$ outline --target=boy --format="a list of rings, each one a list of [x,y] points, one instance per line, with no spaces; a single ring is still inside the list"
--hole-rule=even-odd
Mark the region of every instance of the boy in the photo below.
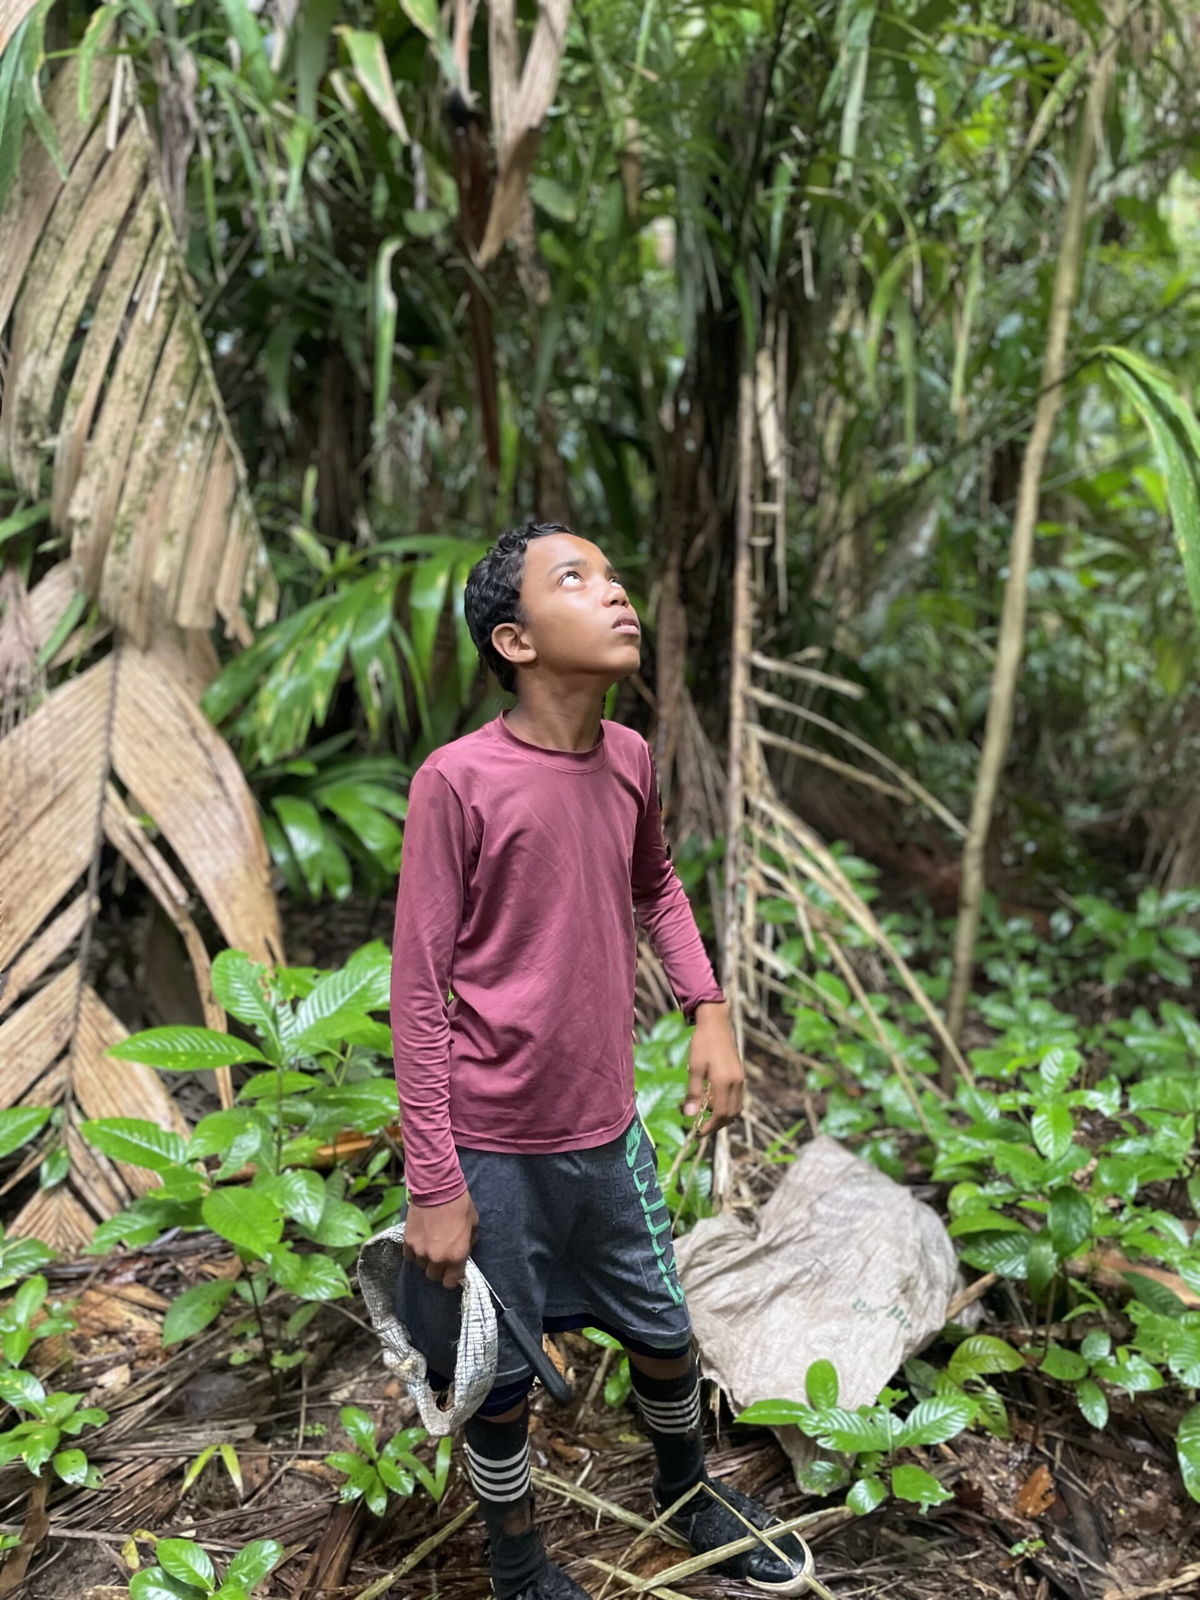
[[[629,1355],[633,1386],[656,1452],[655,1500],[662,1510],[706,1479],[698,1374],[652,1149],[635,1114],[632,1063],[637,918],[652,941],[694,1030],[685,1113],[696,1115],[707,1083],[711,1131],[729,1122],[742,1107],[743,1075],[724,1001],[665,846],[651,753],[639,734],[601,718],[604,693],[640,665],[640,627],[620,580],[597,547],[560,524],[529,524],[503,536],[469,574],[466,618],[482,659],[517,700],[512,710],[431,755],[412,779],[396,914],[391,1013],[410,1202],[396,1312],[434,1368],[450,1373],[464,1263],[470,1254],[502,1300],[536,1332],[592,1326],[618,1337]],[[467,1468],[487,1526],[497,1600],[587,1600],[585,1591],[548,1560],[534,1524],[526,1417],[532,1374],[502,1325],[495,1387],[465,1428]],[[772,1521],[765,1508],[726,1485],[716,1495],[701,1487],[671,1522],[697,1552],[712,1550]],[[722,1569],[775,1593],[801,1593],[801,1548],[784,1537],[785,1561],[762,1545]]]

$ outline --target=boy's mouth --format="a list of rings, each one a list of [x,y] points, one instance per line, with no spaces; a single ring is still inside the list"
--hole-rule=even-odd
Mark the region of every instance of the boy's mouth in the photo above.
[[[634,635],[640,635],[640,625],[635,617],[629,615],[620,617],[613,624],[613,630]]]

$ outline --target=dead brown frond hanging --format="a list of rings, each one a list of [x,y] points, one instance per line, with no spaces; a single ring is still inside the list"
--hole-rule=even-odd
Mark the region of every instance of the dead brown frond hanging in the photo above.
[[[241,607],[249,592],[269,611],[264,556],[240,458],[217,389],[165,204],[152,141],[120,55],[97,59],[89,114],[80,116],[76,64],[59,71],[45,98],[68,174],[64,182],[39,141],[28,140],[18,181],[0,212],[0,335],[10,348],[0,406],[0,465],[29,499],[48,502],[51,532],[70,542],[70,556],[0,610],[8,724],[0,740],[0,975],[0,1104],[60,1104],[71,1169],[66,1182],[35,1194],[11,1225],[67,1250],[88,1239],[96,1222],[156,1179],[94,1152],[79,1132],[84,1118],[124,1115],[182,1128],[180,1116],[155,1072],[105,1055],[127,1032],[95,986],[94,956],[106,851],[125,862],[176,927],[189,956],[207,1023],[224,1027],[196,914],[201,901],[225,942],[268,960],[281,956],[278,917],[256,807],[235,757],[199,709],[198,694],[216,667],[207,634],[218,614],[231,634],[248,635]],[[8,1185],[37,1166],[36,1148]]]
[[[494,259],[520,220],[543,123],[556,91],[565,46],[571,0],[541,0],[538,19],[522,66],[518,45],[514,0],[491,0],[489,7],[489,69],[493,130],[497,163],[497,179],[492,196],[486,229],[476,256],[481,268]]]

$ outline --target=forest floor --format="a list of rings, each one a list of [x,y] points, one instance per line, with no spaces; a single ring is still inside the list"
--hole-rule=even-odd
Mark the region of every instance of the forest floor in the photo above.
[[[35,1600],[121,1600],[134,1562],[153,1562],[153,1536],[195,1537],[220,1563],[251,1539],[277,1538],[286,1558],[260,1592],[264,1600],[482,1600],[489,1594],[482,1525],[471,1509],[470,1486],[456,1461],[439,1506],[420,1490],[376,1520],[361,1503],[339,1503],[340,1475],[325,1464],[326,1453],[347,1447],[338,1409],[350,1402],[373,1415],[381,1439],[416,1420],[402,1383],[387,1371],[360,1301],[323,1304],[304,1332],[305,1359],[287,1372],[271,1372],[261,1359],[236,1365],[239,1342],[229,1320],[181,1346],[162,1348],[162,1319],[174,1296],[193,1284],[238,1273],[241,1264],[222,1241],[206,1235],[178,1237],[136,1252],[57,1264],[45,1270],[54,1290],[75,1302],[76,1332],[44,1341],[39,1365],[54,1365],[54,1385],[81,1391],[111,1419],[86,1440],[104,1481],[97,1490],[35,1489],[20,1464],[0,1468],[0,1532],[21,1533],[37,1547],[20,1590],[0,1586]],[[1172,1442],[1174,1417],[1154,1394],[1114,1400],[1109,1428],[1100,1436],[1031,1372],[1000,1377],[1013,1435],[1005,1441],[973,1431],[917,1455],[954,1496],[927,1514],[895,1501],[862,1519],[852,1518],[836,1496],[824,1501],[800,1493],[782,1448],[768,1430],[734,1427],[713,1396],[706,1423],[712,1474],[764,1499],[782,1516],[807,1513],[818,1578],[840,1600],[872,1595],[897,1600],[1052,1600],[1148,1600],[1157,1596],[1200,1597],[1200,1517],[1181,1487]],[[630,1406],[609,1407],[596,1371],[604,1353],[579,1335],[566,1335],[558,1347],[578,1400],[559,1411],[539,1392],[531,1425],[541,1522],[551,1554],[599,1600],[656,1592],[650,1581],[681,1558],[657,1536],[637,1540],[651,1512],[651,1453]],[[759,1072],[754,1085],[764,1127],[794,1122],[794,1088]],[[729,1580],[695,1576],[659,1593],[698,1600],[750,1600],[758,1591]],[[983,1299],[981,1329],[1021,1342],[1015,1307],[1000,1284]],[[763,1167],[755,1149],[734,1145],[741,1186],[763,1195],[780,1169]],[[187,1487],[188,1468],[211,1446],[218,1447]]]
[[[339,1475],[323,1463],[327,1452],[346,1447],[338,1408],[350,1402],[372,1413],[382,1438],[415,1420],[402,1384],[386,1370],[359,1303],[330,1303],[309,1323],[304,1364],[283,1375],[229,1362],[237,1341],[226,1325],[172,1350],[161,1348],[161,1320],[173,1296],[193,1283],[239,1270],[220,1240],[182,1237],[126,1256],[61,1264],[47,1270],[57,1290],[75,1300],[78,1329],[45,1354],[63,1365],[55,1384],[68,1384],[111,1415],[88,1443],[104,1484],[87,1494],[57,1486],[44,1506],[31,1501],[21,1467],[0,1470],[0,1527],[44,1535],[25,1582],[29,1600],[116,1600],[127,1591],[131,1537],[143,1565],[154,1557],[149,1535],[195,1537],[219,1560],[254,1538],[278,1538],[288,1553],[264,1594],[323,1600],[482,1600],[488,1593],[481,1523],[469,1515],[470,1488],[456,1464],[439,1507],[420,1491],[377,1520],[360,1503],[338,1503]],[[1032,1374],[1005,1379],[1013,1437],[1007,1441],[971,1433],[921,1454],[955,1498],[926,1515],[896,1503],[853,1521],[838,1504],[802,1497],[781,1449],[767,1430],[734,1427],[716,1410],[708,1416],[711,1470],[790,1516],[811,1511],[817,1576],[842,1600],[869,1595],[901,1600],[965,1600],[994,1595],[1029,1600],[1138,1600],[1159,1595],[1200,1596],[1200,1526],[1174,1469],[1170,1417],[1146,1395],[1118,1410],[1102,1438],[1073,1412],[1049,1410]],[[579,1401],[561,1411],[539,1396],[532,1431],[541,1520],[553,1555],[599,1598],[617,1600],[681,1558],[655,1536],[633,1548],[640,1520],[650,1518],[651,1454],[630,1408],[610,1408],[591,1383],[602,1352],[580,1336],[565,1336],[560,1348]],[[756,1591],[726,1579],[692,1578],[673,1591],[702,1600],[749,1600]],[[208,1446],[233,1445],[238,1486],[218,1452],[185,1492],[186,1469]],[[988,1331],[1013,1336],[1000,1299],[986,1306]]]

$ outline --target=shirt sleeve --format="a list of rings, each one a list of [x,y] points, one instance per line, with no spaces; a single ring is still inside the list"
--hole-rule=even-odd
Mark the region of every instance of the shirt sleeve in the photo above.
[[[462,806],[450,783],[434,768],[422,767],[411,780],[396,907],[391,985],[391,1024],[405,1154],[405,1179],[413,1202],[435,1206],[456,1198],[467,1189],[451,1133],[449,992],[452,984],[454,951],[463,916],[465,887],[473,840]]]
[[[672,863],[663,831],[657,777],[649,747],[645,746],[644,810],[634,842],[632,873],[633,900],[636,917],[658,955],[688,1021],[693,1022],[697,1005],[704,1002],[721,1002],[725,998],[709,962],[685,891]]]

